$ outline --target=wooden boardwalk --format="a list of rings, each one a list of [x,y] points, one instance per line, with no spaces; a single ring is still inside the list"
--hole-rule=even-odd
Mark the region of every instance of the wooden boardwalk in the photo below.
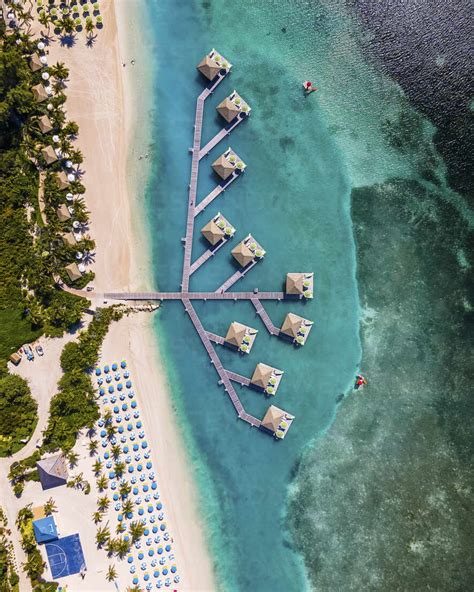
[[[250,379],[246,377],[228,370],[226,370],[227,375],[231,381],[241,384],[243,386],[249,386],[250,384]]]
[[[225,292],[221,293],[215,292],[187,292],[184,291],[180,292],[110,292],[102,294],[105,300],[136,301],[145,301],[182,300],[186,299],[193,300],[250,300],[253,298],[258,298],[258,300],[283,300],[286,295],[282,292]],[[91,294],[85,291],[74,290],[76,295],[90,298]]]
[[[212,342],[220,345],[224,345],[225,343],[225,339],[222,337],[211,332],[208,331],[206,332],[208,337]]]
[[[259,259],[256,259],[244,268],[242,268],[237,271],[224,282],[216,291],[216,293],[224,293],[233,285],[239,280],[258,263]]]
[[[190,268],[189,274],[191,275],[202,265],[209,259],[214,256],[217,251],[228,242],[225,238],[213,247],[206,250],[198,259],[194,261]]]
[[[223,192],[224,192],[231,183],[240,175],[234,172],[230,178],[224,183],[217,185],[213,191],[212,191],[195,207],[194,214],[196,216],[200,213],[215,199]]]
[[[183,299],[183,303],[198,334],[218,374],[227,394],[229,397],[237,413],[239,418],[245,421],[255,427],[260,427],[261,421],[253,416],[245,412],[245,410],[218,356],[217,355],[207,334],[189,299]]]
[[[240,112],[235,121],[228,125],[222,129],[201,149],[199,153],[199,159],[201,159],[205,156],[225,137],[230,134],[232,130],[244,120],[247,117]]]
[[[260,294],[259,297],[252,297],[251,301],[255,308],[257,313],[265,325],[270,334],[279,336],[280,330],[274,326],[270,318],[265,309],[259,300]]]

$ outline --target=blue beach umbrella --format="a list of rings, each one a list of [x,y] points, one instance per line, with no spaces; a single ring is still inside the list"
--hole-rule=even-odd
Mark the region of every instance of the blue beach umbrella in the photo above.
[[[123,451],[126,455],[129,451],[129,450],[128,446],[124,446],[123,449]]]
[[[160,526],[160,530],[163,531],[167,530],[166,529],[166,524],[164,523],[163,522]]]
[[[171,547],[168,543],[165,548],[166,552],[169,552],[171,549]]]
[[[126,411],[128,409],[128,405],[125,403],[123,403],[122,406],[122,411]]]
[[[126,385],[127,389],[130,389],[132,385],[132,382],[129,380],[127,380]]]
[[[114,371],[115,372],[118,368],[117,363],[113,363],[112,366],[112,371]]]
[[[138,511],[138,513],[141,517],[144,513],[144,510],[141,506]]]
[[[134,410],[135,409],[137,405],[137,402],[136,401],[132,401],[131,406]]]
[[[148,505],[148,513],[152,513],[154,508],[152,508],[154,507],[150,505],[149,507]]]
[[[122,383],[118,383],[117,387],[118,391],[122,391],[123,387]]]
[[[134,495],[138,495],[139,491],[137,487],[134,487],[133,489],[133,493]]]
[[[118,433],[122,434],[124,430],[123,426],[119,426],[118,429]]]
[[[153,526],[152,531],[152,532],[156,534],[158,532],[158,528],[157,526]]]
[[[124,377],[127,378],[129,378],[130,374],[127,369],[124,373]]]
[[[104,455],[104,459],[108,459],[110,455],[109,456],[109,452],[105,452]]]
[[[133,450],[135,451],[139,450],[139,446],[138,444],[134,444],[133,446]]]
[[[129,556],[127,559],[127,561],[129,564],[133,562],[134,560],[132,556]]]
[[[148,446],[148,445],[147,441],[143,441],[141,444],[142,449],[146,449]]]
[[[158,578],[160,573],[159,571],[155,571],[153,575],[154,575],[155,578]]]
[[[148,575],[150,574],[145,574],[144,576],[144,580],[147,581],[148,581],[150,576]]]
[[[162,508],[162,503],[160,502],[159,501],[156,505],[156,509],[159,510],[163,509]]]
[[[134,585],[137,585],[139,581],[138,578],[134,578],[132,581]]]
[[[136,426],[137,429],[140,429],[142,427],[142,423],[141,421],[137,421]]]
[[[152,464],[149,460],[146,464],[146,467],[148,470],[152,468]]]
[[[163,552],[163,548],[162,547],[158,547],[157,551],[160,556]]]
[[[119,522],[123,521],[123,516],[120,514],[118,514],[117,519]]]
[[[100,376],[101,375],[101,371],[100,368],[97,367],[95,370],[95,372],[96,376]]]
[[[154,551],[155,550],[151,549],[148,551],[148,554],[151,558],[154,554]]]
[[[120,380],[121,376],[120,373],[116,373],[114,377],[116,381]]]
[[[171,568],[171,572],[174,573],[176,573],[177,569],[175,565],[174,564]]]
[[[127,430],[130,431],[134,430],[133,429],[133,425],[129,423],[127,426]]]
[[[115,414],[116,413],[119,413],[119,408],[118,406],[114,406],[113,410]]]
[[[109,393],[113,393],[114,392],[114,388],[113,386],[109,386],[108,391]]]
[[[101,438],[104,438],[106,435],[107,434],[105,430],[101,430],[100,434]]]
[[[114,471],[110,471],[109,474],[109,478],[111,479],[115,478],[115,473]]]
[[[112,378],[109,374],[106,378],[106,382],[109,383],[112,381]]]
[[[119,499],[119,496],[116,492],[113,496],[113,500],[116,501],[120,500]]]
[[[123,369],[126,368],[127,365],[125,360],[122,360],[121,364],[121,368]]]
[[[143,492],[147,492],[149,488],[148,485],[144,485],[143,488]]]
[[[111,372],[110,371],[110,369],[108,365],[107,364],[104,368],[104,372],[107,373]]]
[[[155,482],[153,482],[151,486],[152,490],[156,490],[157,488],[157,483]]]
[[[138,559],[141,560],[144,558],[144,555],[141,551],[138,555]]]
[[[140,473],[143,469],[142,464],[138,464],[137,467],[137,469]]]
[[[135,472],[134,471],[134,467],[130,465],[128,468],[128,472],[131,473]]]
[[[99,391],[99,395],[102,396],[105,394],[105,391],[102,387]]]
[[[162,572],[164,574],[162,575],[167,575],[168,573],[168,569],[165,567]]]

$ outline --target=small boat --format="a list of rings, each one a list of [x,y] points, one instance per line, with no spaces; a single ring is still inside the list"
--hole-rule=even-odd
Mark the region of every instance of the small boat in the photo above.
[[[313,92],[315,92],[319,89],[317,87],[313,86],[312,82],[308,81],[304,81],[303,84],[303,88],[306,95],[307,95]]]

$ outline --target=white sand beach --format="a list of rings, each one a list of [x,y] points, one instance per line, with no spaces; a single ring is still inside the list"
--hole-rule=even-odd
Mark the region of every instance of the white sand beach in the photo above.
[[[139,217],[142,194],[136,189],[138,174],[130,168],[128,159],[140,123],[136,118],[143,113],[143,104],[135,101],[135,92],[143,94],[146,89],[134,87],[141,74],[140,53],[144,50],[137,44],[135,54],[130,53],[139,34],[139,25],[131,22],[125,1],[101,0],[101,10],[105,24],[92,48],[86,47],[84,34],[72,48],[65,48],[54,42],[49,48],[49,63],[64,62],[70,73],[66,90],[67,98],[66,108],[68,119],[78,122],[80,130],[76,144],[84,156],[82,181],[86,188],[85,201],[90,212],[90,235],[96,242],[93,285],[96,291],[152,288],[146,229]],[[217,588],[198,507],[198,495],[169,396],[165,373],[160,363],[158,348],[152,329],[152,314],[158,313],[135,313],[113,324],[103,346],[101,360],[104,364],[126,359],[135,379],[136,391],[151,451],[169,531],[174,540],[174,548],[181,581],[175,588],[185,591],[211,591]],[[125,562],[107,559],[105,551],[96,551],[95,528],[91,518],[97,498],[95,486],[89,496],[63,486],[43,493],[36,482],[26,485],[23,497],[14,504],[18,509],[33,501],[36,506],[52,496],[58,504],[57,522],[64,534],[80,533],[88,570],[84,580],[77,575],[60,580],[72,591],[100,592],[115,589],[114,584],[106,582],[105,573],[110,562],[117,566],[121,590],[132,583]],[[60,347],[69,337],[54,341],[55,347],[45,347],[45,357],[28,367],[24,361],[16,371],[28,377],[34,395],[40,392],[37,385],[48,384],[47,394],[41,390],[40,408],[42,415],[39,425],[46,425],[45,409],[56,390],[47,377],[59,378]],[[93,485],[92,464],[82,438],[75,447],[81,457],[75,473],[83,472]],[[30,589],[22,577],[23,590]],[[142,168],[140,174],[143,179],[147,169]]]

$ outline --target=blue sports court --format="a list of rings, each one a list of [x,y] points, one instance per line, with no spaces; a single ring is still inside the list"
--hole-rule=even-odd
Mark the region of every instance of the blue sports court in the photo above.
[[[51,572],[53,579],[55,579],[78,573],[82,570],[86,569],[85,561],[79,535],[76,534],[58,539],[45,545]]]

